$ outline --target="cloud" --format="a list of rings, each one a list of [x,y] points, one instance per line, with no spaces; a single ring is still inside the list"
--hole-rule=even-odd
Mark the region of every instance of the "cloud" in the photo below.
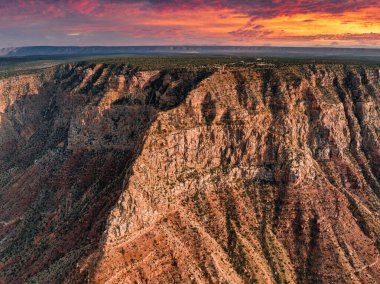
[[[379,0],[292,0],[216,0],[192,0],[188,1],[168,0],[164,1],[158,0],[149,0],[145,2],[147,7],[152,7],[174,11],[180,9],[201,9],[207,7],[211,7],[217,9],[222,9],[226,8],[251,15],[253,18],[264,17],[264,18],[305,13],[321,12],[335,14],[367,8],[380,7]],[[106,2],[115,2],[120,3],[125,1],[103,1]],[[137,0],[138,1],[126,1],[128,2],[142,2]]]
[[[236,38],[240,40],[253,39],[262,38],[266,38],[272,34],[273,34],[273,31],[266,30],[264,26],[262,25],[254,25],[250,26],[248,25],[243,28],[230,32],[229,34]]]
[[[78,39],[86,41],[89,45],[94,44],[180,44],[249,44],[271,43],[275,45],[290,44],[315,44],[320,42],[337,43],[350,41],[380,43],[380,2],[376,0],[220,0],[190,0],[184,1],[174,0],[17,0],[0,0],[0,34],[2,38],[1,44],[9,45],[15,42],[25,45],[41,41],[42,45],[48,34],[51,40],[62,37],[68,45]]]
[[[70,36],[79,36],[82,34],[78,32],[76,33],[68,33],[65,35]]]
[[[285,37],[288,39],[307,40],[331,40],[336,43],[337,39],[339,41],[380,41],[380,33],[368,33],[356,34],[350,33],[347,33],[343,34],[323,34],[299,36],[289,36]]]
[[[40,13],[47,9],[54,15],[58,15],[74,13],[87,15],[102,16],[101,12],[110,7],[118,7],[119,11],[137,4],[144,9],[150,9],[158,13],[170,11],[173,12],[184,10],[191,10],[201,12],[202,9],[213,9],[216,11],[223,9],[228,9],[235,12],[247,14],[254,18],[264,18],[298,14],[303,13],[307,14],[316,12],[323,13],[337,14],[360,9],[371,8],[380,8],[379,0],[321,0],[317,1],[313,0],[212,0],[190,0],[186,1],[172,0],[147,0],[143,1],[139,0],[58,0],[54,1],[44,0],[15,0],[10,2],[7,0],[0,0],[0,7],[10,7],[8,10],[15,8],[21,13],[30,14]]]

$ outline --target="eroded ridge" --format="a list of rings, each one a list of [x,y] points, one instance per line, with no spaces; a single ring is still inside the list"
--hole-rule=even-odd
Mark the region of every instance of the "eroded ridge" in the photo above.
[[[1,210],[0,217],[0,282],[11,283],[60,283],[65,280],[71,282],[84,282],[87,278],[86,273],[80,273],[78,263],[96,250],[105,227],[105,222],[110,210],[119,198],[128,171],[141,150],[146,132],[161,110],[173,108],[180,103],[195,84],[211,74],[210,70],[181,70],[141,72],[131,66],[98,64],[99,65],[77,64],[47,69],[38,73],[8,78],[0,80],[0,184],[1,188],[0,197]]]
[[[15,84],[6,79],[0,82],[2,101],[0,144],[1,189],[0,200],[3,211],[0,215],[0,279],[8,283],[24,282],[160,283],[375,283],[380,277],[379,245],[380,141],[380,74],[378,68],[362,66],[322,65],[301,65],[266,69],[232,68],[217,72],[207,69],[140,72],[129,65],[64,65],[29,79],[16,78],[18,89],[9,90]]]

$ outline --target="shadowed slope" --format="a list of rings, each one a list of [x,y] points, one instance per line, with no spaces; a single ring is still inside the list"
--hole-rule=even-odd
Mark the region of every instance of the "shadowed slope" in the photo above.
[[[87,275],[72,274],[78,261],[96,249],[105,227],[105,222],[111,207],[116,203],[125,182],[125,176],[143,144],[144,134],[163,106],[180,103],[196,82],[209,75],[210,71],[176,71],[172,77],[170,71],[156,72],[141,72],[124,65],[79,65],[66,65],[37,74],[28,75],[2,80],[2,104],[5,108],[1,114],[0,143],[1,190],[0,195],[1,212],[0,235],[0,279],[7,283],[20,283],[26,281],[40,283],[59,283],[70,275],[75,275],[76,281],[83,281]],[[154,104],[146,100],[152,92],[166,100],[162,105],[160,99]],[[182,97],[174,96],[180,90]]]

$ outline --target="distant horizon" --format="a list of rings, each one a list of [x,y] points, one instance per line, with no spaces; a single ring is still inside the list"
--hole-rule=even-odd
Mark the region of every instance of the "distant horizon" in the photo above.
[[[357,58],[365,58],[380,59],[380,49],[376,48],[330,47],[307,47],[261,46],[244,46],[210,45],[206,46],[198,45],[164,45],[156,46],[148,45],[142,46],[140,45],[118,46],[48,46],[38,46],[20,47],[0,49],[0,58],[7,58],[17,57],[40,56],[50,57],[63,56],[99,56],[112,55],[123,56],[134,55],[132,56],[143,55],[149,56],[156,55],[181,55],[185,56],[196,55],[202,56],[206,55],[225,56],[242,56],[265,57],[319,57],[334,57]]]

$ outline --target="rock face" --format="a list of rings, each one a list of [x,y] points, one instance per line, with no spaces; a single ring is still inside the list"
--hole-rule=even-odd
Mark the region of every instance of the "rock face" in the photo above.
[[[49,69],[41,73],[4,79],[0,83],[0,282],[12,283],[254,283],[375,283],[380,280],[380,200],[380,72],[376,67],[328,65],[302,65],[264,69],[235,68],[220,72],[209,69],[142,72],[125,65],[90,65],[78,64]]]

